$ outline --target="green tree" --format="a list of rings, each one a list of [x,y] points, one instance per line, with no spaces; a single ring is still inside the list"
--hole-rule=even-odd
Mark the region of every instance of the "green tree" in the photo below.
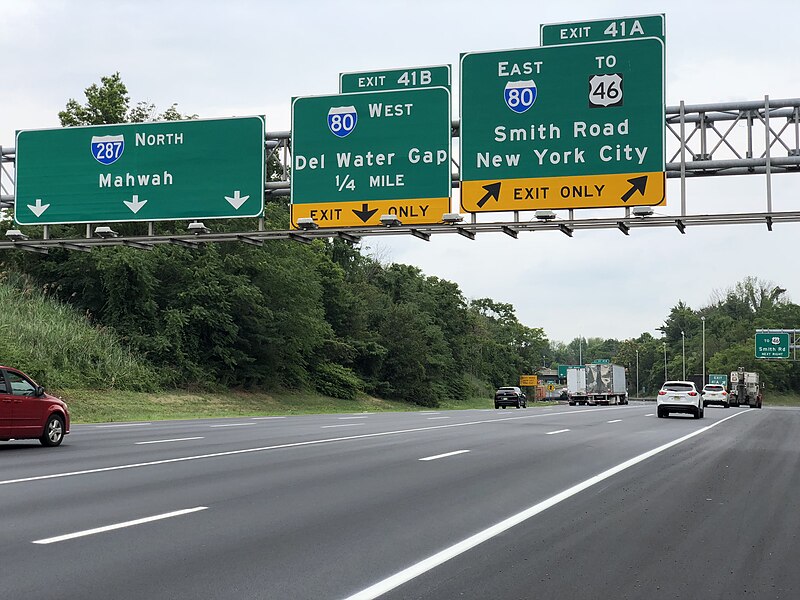
[[[82,106],[75,98],[68,101],[64,110],[57,113],[63,127],[112,124],[128,122],[141,122],[155,120],[177,120],[194,118],[198,115],[181,115],[177,109],[177,104],[173,104],[163,113],[159,114],[154,104],[142,101],[130,108],[130,98],[127,87],[122,80],[120,72],[107,76],[101,77],[101,85],[93,84],[84,90],[86,101]]]

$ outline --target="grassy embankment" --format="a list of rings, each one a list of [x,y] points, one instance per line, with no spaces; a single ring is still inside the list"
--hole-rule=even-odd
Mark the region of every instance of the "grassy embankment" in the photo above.
[[[372,398],[365,395],[355,400],[344,400],[326,397],[310,392],[247,393],[240,391],[210,392],[165,391],[157,389],[153,382],[158,381],[156,369],[132,354],[113,331],[92,325],[86,316],[67,305],[56,301],[24,279],[0,273],[0,364],[18,367],[45,386],[48,391],[64,398],[68,402],[74,423],[269,415],[426,410],[418,406]],[[491,400],[487,397],[442,404],[442,409],[469,408],[490,408]]]

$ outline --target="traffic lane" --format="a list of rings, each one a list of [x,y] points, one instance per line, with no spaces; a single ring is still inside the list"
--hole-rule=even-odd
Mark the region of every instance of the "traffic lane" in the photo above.
[[[369,438],[358,445],[304,448],[299,452],[273,456],[279,465],[264,464],[265,455],[250,455],[233,465],[220,463],[212,473],[201,467],[212,463],[172,466],[162,471],[117,472],[87,479],[69,478],[66,488],[39,493],[38,487],[18,486],[34,504],[21,497],[3,509],[15,535],[3,535],[0,560],[21,576],[36,563],[41,549],[30,550],[25,541],[94,527],[202,504],[210,508],[202,515],[182,522],[191,523],[190,531],[173,531],[183,520],[168,524],[171,539],[182,539],[182,553],[173,555],[169,543],[162,546],[161,526],[147,526],[66,542],[70,550],[50,577],[70,581],[70,573],[87,571],[84,561],[103,565],[104,582],[125,582],[126,572],[114,573],[117,566],[141,565],[141,555],[159,554],[158,565],[174,563],[174,572],[180,572],[192,561],[198,570],[186,596],[170,587],[171,597],[202,596],[204,586],[225,585],[239,590],[239,579],[257,582],[256,589],[269,589],[272,597],[331,597],[317,592],[338,581],[344,591],[366,577],[365,571],[385,572],[460,535],[464,535],[525,504],[574,482],[571,475],[559,475],[561,446],[525,427],[519,427],[520,443],[535,441],[529,448],[521,446],[522,453],[540,460],[510,460],[501,443],[512,432],[506,427],[495,427],[497,433],[482,432],[483,445],[466,456],[428,464],[419,462],[421,448],[430,451],[428,436],[397,438]],[[620,446],[618,438],[595,430],[599,438],[592,443]],[[450,447],[465,440],[455,429],[446,430]],[[298,573],[295,565],[309,563],[327,567]],[[146,579],[159,577],[144,566],[136,569]],[[281,586],[289,586],[293,592],[280,596]],[[120,554],[128,554],[128,560],[117,561]],[[549,440],[536,448],[535,440]],[[92,582],[102,589],[103,581]]]
[[[40,448],[37,441],[20,447],[0,445],[0,456],[13,456],[15,460],[0,460],[0,481],[47,474],[60,471],[71,471],[100,468],[127,463],[134,463],[169,459],[178,456],[187,456],[293,443],[324,438],[336,438],[423,428],[471,426],[495,420],[503,422],[518,419],[525,420],[563,413],[567,414],[608,410],[604,409],[572,409],[568,411],[526,410],[514,411],[510,415],[485,413],[477,411],[455,411],[448,420],[430,420],[438,416],[421,413],[394,413],[384,418],[357,422],[365,425],[353,427],[336,427],[351,422],[341,420],[341,415],[299,417],[295,420],[205,420],[185,423],[176,428],[169,424],[163,425],[157,423],[121,429],[122,433],[104,442],[87,443],[77,434],[71,434],[59,449]],[[197,437],[180,442],[159,444],[137,445],[137,442]],[[100,429],[105,436],[107,429]]]
[[[202,440],[189,440],[176,444],[154,444],[147,446],[136,446],[136,451],[129,450],[136,443],[131,441],[130,446],[113,447],[102,452],[89,452],[74,456],[68,449],[60,449],[52,455],[58,460],[49,460],[50,453],[30,453],[40,458],[37,462],[20,460],[0,463],[0,485],[7,481],[32,477],[51,477],[66,473],[123,468],[133,466],[147,466],[151,463],[215,458],[219,455],[266,451],[297,445],[323,443],[338,443],[373,435],[402,435],[417,431],[434,431],[441,429],[484,426],[488,424],[562,417],[573,419],[587,413],[587,419],[602,419],[603,411],[615,410],[638,411],[625,407],[620,409],[598,408],[551,412],[516,411],[512,417],[498,417],[494,415],[487,415],[482,418],[457,422],[446,421],[410,422],[406,429],[394,429],[388,426],[375,425],[372,432],[360,428],[359,432],[319,429],[324,434],[311,436],[318,429],[311,427],[308,437],[293,437],[290,430],[274,426],[267,428],[247,428],[248,435],[256,434],[259,438],[243,437],[239,429],[228,429]],[[32,463],[39,468],[29,468]]]
[[[800,456],[796,445],[800,411],[787,418],[779,411],[764,409],[734,418],[712,430],[725,435],[699,435],[610,478],[605,485],[586,490],[380,597],[386,599],[459,598],[470,599],[531,597],[583,599],[610,598],[796,598],[800,592],[800,573],[795,564],[800,552],[800,502],[796,491],[800,488]]]
[[[626,419],[612,419],[615,428],[605,430],[608,415],[604,411],[584,410],[570,413],[555,413],[539,420],[532,414],[529,418],[497,419],[485,421],[471,421],[460,424],[436,425],[332,437],[327,434],[313,438],[268,445],[239,447],[239,443],[233,443],[230,448],[196,448],[203,453],[188,452],[181,446],[182,452],[155,444],[149,455],[142,455],[137,446],[129,446],[131,454],[120,458],[118,462],[109,462],[103,457],[92,457],[92,461],[74,462],[63,466],[61,471],[50,465],[44,474],[14,466],[4,469],[3,474],[12,478],[0,479],[0,487],[50,480],[61,481],[69,477],[89,477],[108,472],[144,469],[163,469],[166,465],[205,461],[232,460],[243,455],[291,451],[306,446],[355,443],[365,439],[422,434],[427,444],[433,444],[431,454],[436,454],[439,447],[443,448],[442,452],[450,451],[446,444],[437,446],[437,435],[443,432],[488,428],[485,433],[477,432],[463,434],[476,435],[478,439],[495,435],[499,436],[492,446],[502,454],[507,454],[510,458],[524,456],[525,437],[541,433],[550,434],[568,430],[559,428],[566,424],[574,427],[577,433],[583,427],[600,427],[599,436],[617,432],[622,427],[644,428],[640,433],[632,432],[633,437],[638,436],[640,444],[647,445],[652,441],[652,431],[668,436],[686,431],[685,427],[698,427],[700,422],[676,418],[673,428],[653,427],[653,418],[634,419],[626,424]],[[612,453],[625,450],[625,445],[611,445]],[[568,436],[567,444],[572,445],[576,434]],[[592,451],[592,440],[588,437],[584,441]],[[585,461],[576,460],[576,464],[583,465]]]
[[[51,473],[44,479],[0,480],[1,502],[5,515],[18,521],[27,515],[36,524],[41,523],[41,515],[58,514],[54,525],[70,507],[91,508],[83,527],[91,527],[93,518],[102,515],[107,521],[117,518],[113,512],[105,514],[101,506],[119,504],[112,494],[119,493],[121,503],[150,490],[167,493],[174,488],[189,489],[191,485],[208,483],[213,489],[231,473],[239,474],[288,471],[302,473],[305,461],[351,461],[356,465],[364,459],[358,455],[364,452],[373,453],[385,463],[380,467],[388,472],[398,464],[404,464],[426,457],[463,449],[464,444],[481,460],[488,459],[489,478],[500,477],[497,487],[507,487],[518,475],[513,469],[496,467],[510,462],[522,469],[536,468],[537,461],[547,460],[547,450],[557,450],[566,468],[573,461],[581,473],[588,461],[580,459],[585,447],[576,444],[576,437],[547,441],[541,449],[536,448],[536,436],[554,427],[520,420],[483,423],[479,426],[466,426],[466,429],[479,429],[465,435],[459,428],[449,427],[408,431],[398,435],[354,436],[338,441],[308,440],[287,448],[235,450],[215,455],[167,456],[149,463],[133,462],[134,456],[126,463],[108,466],[98,472],[68,471]],[[596,431],[602,445],[603,437],[618,430]],[[594,419],[606,417],[588,415],[567,415],[575,418]],[[647,445],[651,441],[648,433],[640,443]],[[622,451],[625,444],[615,443],[615,451]],[[411,449],[405,454],[400,453],[407,443]],[[583,443],[595,444],[595,440],[588,438]],[[87,501],[85,494],[93,496]]]

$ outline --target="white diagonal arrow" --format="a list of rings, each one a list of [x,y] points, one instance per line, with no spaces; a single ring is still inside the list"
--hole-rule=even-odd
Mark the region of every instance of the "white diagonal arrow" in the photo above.
[[[233,197],[225,196],[225,199],[237,210],[249,199],[249,195],[244,196],[240,196],[240,190],[235,190]]]
[[[39,197],[35,201],[35,205],[27,205],[28,207],[34,214],[38,218],[49,208],[50,204],[42,205],[42,201]]]
[[[133,195],[131,201],[123,201],[126,206],[135,214],[148,202],[145,200],[139,201],[138,195]]]

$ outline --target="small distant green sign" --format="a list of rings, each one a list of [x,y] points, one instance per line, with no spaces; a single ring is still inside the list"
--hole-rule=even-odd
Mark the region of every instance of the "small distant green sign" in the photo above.
[[[786,359],[790,358],[790,333],[786,332],[778,332],[774,333],[755,333],[755,358],[770,359]]]
[[[710,384],[727,386],[728,382],[728,376],[724,374],[708,374],[708,383]]]
[[[565,379],[567,376],[567,370],[573,368],[583,368],[583,365],[558,365],[558,377],[561,379]]]
[[[592,361],[594,365],[595,364],[610,364],[610,359],[596,359]]]

